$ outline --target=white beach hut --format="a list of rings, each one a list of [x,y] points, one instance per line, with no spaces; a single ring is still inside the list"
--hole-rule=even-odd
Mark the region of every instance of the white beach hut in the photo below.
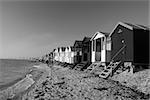
[[[103,62],[106,63],[104,62],[109,62],[109,55],[108,57],[109,53],[106,51],[109,51],[105,48],[107,47],[106,42],[107,44],[106,40],[107,42],[107,37],[109,34],[110,33],[101,32],[99,31],[97,32],[93,35],[91,39],[92,43],[92,48],[91,46],[92,54],[91,52],[92,59],[91,57],[91,62],[95,62],[99,61],[103,63]]]

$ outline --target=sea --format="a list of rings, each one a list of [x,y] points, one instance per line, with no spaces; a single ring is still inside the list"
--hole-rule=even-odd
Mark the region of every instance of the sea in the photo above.
[[[0,59],[0,90],[3,89],[4,89],[16,83],[20,80],[24,78],[27,73],[34,67],[32,66],[38,63],[34,62],[33,62],[29,60],[13,59]]]

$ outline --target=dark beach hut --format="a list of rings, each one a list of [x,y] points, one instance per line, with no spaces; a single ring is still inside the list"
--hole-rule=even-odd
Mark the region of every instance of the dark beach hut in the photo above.
[[[76,40],[73,47],[74,49],[75,54],[74,57],[74,63],[76,64],[81,62],[82,60],[82,41]]]
[[[111,59],[115,61],[121,61],[125,63],[126,62],[131,63],[129,64],[135,65],[135,69],[137,69],[140,67],[138,66],[143,66],[145,69],[149,64],[149,29],[139,25],[134,25],[129,23],[119,22],[110,34],[109,36],[111,39]]]
[[[90,63],[91,61],[91,43],[90,39],[92,38],[89,37],[84,37],[82,43],[82,62]]]

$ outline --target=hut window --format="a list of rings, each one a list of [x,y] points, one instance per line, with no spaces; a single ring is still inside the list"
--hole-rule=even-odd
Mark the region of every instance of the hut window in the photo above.
[[[111,41],[107,41],[107,50],[111,50]]]
[[[102,48],[100,49],[104,50],[105,48],[105,42],[104,44],[105,40],[104,42],[104,37],[102,37],[102,39],[101,43],[102,41],[101,46]]]
[[[77,54],[77,52],[74,52],[75,57]]]
[[[123,45],[125,42],[125,40],[123,39],[121,41]]]
[[[122,29],[119,29],[118,31],[118,35],[119,34],[123,32]]]
[[[82,55],[82,51],[81,52],[80,50],[79,55]]]

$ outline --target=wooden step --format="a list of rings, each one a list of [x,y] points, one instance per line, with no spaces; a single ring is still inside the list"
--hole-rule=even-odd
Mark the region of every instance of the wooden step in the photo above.
[[[79,64],[77,64],[74,68],[74,70],[81,70],[82,68],[83,67],[87,64],[81,63]]]
[[[120,64],[121,60],[120,62],[115,62],[108,65],[105,70],[102,71],[99,75],[99,77],[103,78],[107,78],[112,74],[115,72],[113,71],[117,69],[115,68]]]
[[[98,75],[104,70],[104,66],[100,65],[98,66],[97,66],[92,70],[89,72],[94,74],[96,75]]]
[[[98,62],[94,62],[96,63],[92,63],[85,71],[86,72],[90,72],[102,63]]]

